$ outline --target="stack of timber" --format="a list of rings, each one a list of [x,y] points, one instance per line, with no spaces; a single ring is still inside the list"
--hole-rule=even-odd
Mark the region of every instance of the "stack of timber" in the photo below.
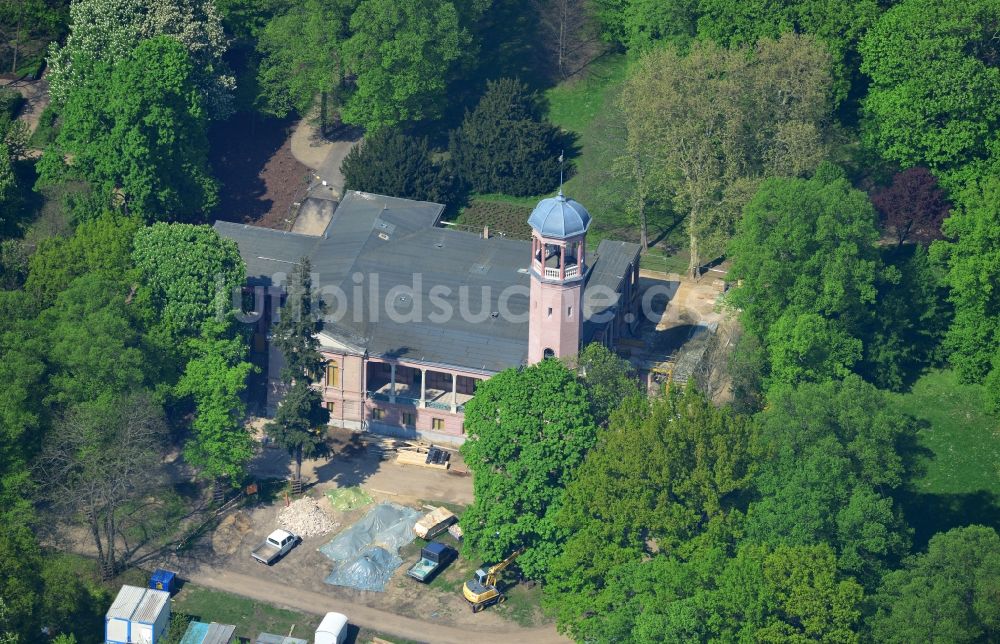
[[[398,452],[396,461],[398,464],[422,466],[446,471],[450,465],[449,460],[450,454],[441,448],[427,443],[408,441],[397,441],[395,448]]]

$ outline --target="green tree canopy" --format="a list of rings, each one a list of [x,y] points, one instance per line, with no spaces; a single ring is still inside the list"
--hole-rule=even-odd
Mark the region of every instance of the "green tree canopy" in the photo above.
[[[40,308],[50,304],[61,291],[65,290],[74,279],[88,273],[100,273],[119,280],[127,280],[133,270],[132,255],[133,238],[142,225],[138,218],[107,212],[92,220],[81,222],[69,238],[53,237],[42,241],[29,262],[29,273],[25,285],[25,290]]]
[[[659,399],[630,398],[618,409],[566,489],[556,523],[569,536],[560,554],[552,561],[545,588],[545,602],[555,612],[561,629],[579,640],[607,641],[613,630],[619,641],[636,641],[636,604],[653,612],[686,582],[678,580],[669,584],[672,590],[648,591],[649,578],[637,569],[651,558],[670,575],[678,575],[681,562],[692,558],[717,556],[740,519],[736,501],[749,486],[753,467],[750,451],[752,426],[744,419],[714,405],[692,387]],[[636,603],[637,594],[646,597]]]
[[[752,542],[795,545],[830,544],[837,552],[841,569],[857,577],[870,586],[876,583],[880,574],[905,554],[910,543],[904,522],[889,493],[903,485],[907,474],[901,452],[915,437],[915,423],[892,408],[883,393],[853,374],[842,381],[775,387],[770,394],[767,409],[757,416],[761,437],[754,450],[761,467],[754,483],[761,497],[749,510],[747,536]]]
[[[264,110],[283,118],[293,109],[304,116],[320,96],[322,104],[335,99],[334,95],[344,82],[344,70],[340,53],[340,45],[347,37],[347,25],[354,2],[350,0],[339,0],[333,3],[323,0],[306,0],[269,20],[261,31],[257,41],[257,49],[262,57],[257,74]]]
[[[76,0],[70,4],[70,32],[63,46],[53,45],[50,53],[48,78],[53,99],[60,105],[68,101],[73,93],[84,89],[89,83],[88,75],[95,72],[88,67],[78,67],[80,59],[104,62],[113,67],[129,57],[142,41],[162,36],[175,40],[190,54],[194,62],[195,84],[213,118],[224,118],[231,113],[232,93],[235,83],[222,59],[229,45],[214,0]]]
[[[835,104],[847,98],[851,85],[858,82],[858,43],[881,13],[880,3],[874,0],[597,0],[593,3],[595,17],[606,40],[621,43],[632,53],[648,50],[664,44],[687,47],[695,37],[710,40],[726,48],[751,47],[765,39],[779,39],[783,34],[791,33],[814,36],[830,51],[833,65]]]
[[[52,394],[54,402],[66,404],[97,400],[105,393],[130,391],[144,383],[146,371],[144,358],[140,347],[141,335],[135,327],[126,300],[128,292],[120,283],[99,273],[88,273],[76,279],[56,299],[55,304],[41,315],[40,322],[48,331]]]
[[[350,19],[351,36],[341,48],[348,69],[356,76],[356,88],[343,109],[342,116],[346,122],[362,125],[371,132],[404,122],[434,118],[440,114],[447,100],[446,91],[449,75],[470,42],[465,26],[460,24],[459,13],[449,0],[362,0]]]
[[[47,395],[46,366],[44,359],[46,339],[33,320],[22,320],[0,333],[0,376],[5,384],[0,390],[0,520],[6,525],[27,525],[35,514],[30,496],[31,484],[28,467],[39,446],[38,439],[46,423],[47,409],[41,402]]]
[[[994,529],[977,525],[971,525],[935,535],[929,542],[928,551],[908,559],[902,569],[888,573],[875,597],[876,612],[871,621],[873,636],[877,641],[889,643],[928,642],[952,642],[957,643],[990,641],[1000,630],[1000,538]]]
[[[824,166],[812,179],[767,179],[745,209],[729,248],[734,261],[730,277],[743,283],[729,294],[729,301],[741,310],[741,322],[749,332],[766,341],[776,381],[820,380],[844,374],[861,356],[860,337],[871,316],[880,264],[875,243],[878,237],[874,210],[865,193],[853,189],[841,172],[832,166]]]
[[[741,548],[736,557],[729,561],[717,582],[718,590],[709,596],[709,624],[715,627],[719,641],[856,643],[860,641],[859,630],[863,590],[854,580],[838,574],[836,556],[830,547],[824,544],[810,545],[779,545],[772,548],[751,545]]]
[[[426,139],[404,135],[388,128],[367,137],[346,155],[341,167],[347,189],[357,190],[398,197],[448,204],[455,198],[452,179],[447,168],[435,162]]]
[[[925,368],[942,363],[945,355],[942,343],[952,317],[941,266],[932,261],[926,247],[914,244],[895,247],[881,247],[884,268],[880,275],[873,325],[865,334],[865,352],[863,375],[879,387],[900,391],[907,388]]]
[[[36,574],[41,562],[41,553],[33,534],[28,525],[18,524],[5,524],[5,528],[0,535],[0,552],[2,559],[0,566],[0,642],[4,642],[4,630],[15,635],[12,644],[18,644],[18,633],[29,635],[32,627],[37,625],[37,613],[43,591]]]
[[[288,278],[285,289],[287,293],[286,302],[272,331],[273,344],[283,355],[284,365],[281,374],[282,380],[290,382],[304,378],[316,380],[320,377],[324,361],[319,351],[319,341],[316,336],[321,327],[321,316],[323,312],[323,304],[318,293],[313,287],[310,261],[308,257],[303,257]]]
[[[774,324],[766,337],[770,350],[770,376],[772,381],[786,383],[819,382],[847,376],[862,358],[863,344],[860,339],[852,336],[836,321],[811,312],[786,311]]]
[[[192,340],[191,347],[196,354],[187,364],[177,387],[178,395],[189,395],[195,400],[196,412],[192,426],[195,433],[185,446],[185,460],[198,467],[206,478],[228,478],[234,486],[240,485],[246,475],[246,466],[254,455],[254,440],[244,424],[245,406],[241,397],[246,388],[246,379],[255,368],[247,359],[247,347],[242,337],[231,338],[225,337],[225,326],[218,323],[209,323],[204,337]]]
[[[311,387],[309,381],[300,377],[287,390],[279,405],[273,421],[265,425],[265,431],[278,445],[287,449],[296,464],[295,479],[301,480],[301,466],[303,459],[323,453],[326,445],[324,432],[329,419],[329,411],[323,407],[319,393]]]
[[[475,109],[466,113],[460,129],[452,133],[450,144],[451,160],[457,174],[473,191],[481,193],[502,193],[522,196],[537,195],[554,189],[559,176],[560,136],[558,129],[543,118],[537,96],[523,83],[516,79],[503,78],[497,81],[488,81],[486,90]]]
[[[61,114],[63,121],[55,143],[47,148],[39,164],[40,186],[75,177],[89,182],[108,206],[115,205],[150,220],[195,218],[212,210],[217,201],[217,186],[208,169],[207,155],[206,118],[202,97],[194,89],[195,65],[184,46],[169,37],[161,36],[144,41],[113,64],[80,56],[73,63],[82,80],[67,96]]]
[[[973,183],[961,193],[958,204],[942,227],[949,240],[935,243],[933,250],[947,267],[947,283],[951,287],[950,296],[955,311],[953,322],[944,341],[950,353],[949,359],[965,382],[976,382],[990,377],[991,403],[1000,410],[1000,344],[1000,298],[996,295],[1000,280],[1000,179],[988,178]]]
[[[639,395],[638,377],[632,365],[599,343],[591,343],[583,348],[570,362],[570,366],[578,370],[587,389],[594,417],[599,424],[605,425],[613,413],[625,400]]]
[[[520,547],[528,549],[517,562],[527,577],[541,578],[568,533],[556,525],[554,518],[562,504],[564,488],[594,442],[596,430],[585,388],[565,365],[556,360],[544,360],[525,369],[509,369],[480,384],[473,399],[465,407],[466,440],[460,451],[474,475],[474,502],[461,517],[466,551],[498,561]]]
[[[0,233],[7,233],[16,220],[15,214],[19,208],[20,190],[8,146],[0,139]]]
[[[140,230],[135,234],[133,257],[145,285],[151,290],[152,300],[164,323],[173,333],[190,336],[197,334],[206,322],[213,319],[221,321],[228,320],[233,308],[234,295],[245,284],[245,267],[235,241],[220,237],[216,231],[207,225],[169,224],[160,222]]]
[[[1000,26],[1000,5],[993,0],[904,0],[887,11],[867,34],[860,47],[862,58],[861,70],[872,79],[864,104],[866,141],[885,157],[906,167],[924,165],[935,171],[953,175],[957,172],[966,178],[986,172],[984,163],[998,152],[1000,123],[1000,54],[994,36]]]
[[[628,168],[638,191],[648,201],[670,203],[676,211],[685,213],[691,254],[689,271],[698,273],[705,252],[721,251],[739,211],[762,178],[770,176],[800,176],[816,168],[825,156],[825,126],[832,110],[831,56],[811,37],[786,35],[775,41],[763,39],[752,49],[725,50],[707,41],[694,44],[686,56],[673,47],[654,49],[640,59],[627,79],[621,100],[627,133],[623,167]]]
[[[850,84],[856,75],[858,43],[882,12],[878,0],[702,0],[699,4],[701,14],[698,20],[698,35],[709,38],[727,47],[751,45],[765,38],[775,39],[785,32],[813,35],[827,47],[834,63],[835,91],[835,102],[839,103],[847,97]]]

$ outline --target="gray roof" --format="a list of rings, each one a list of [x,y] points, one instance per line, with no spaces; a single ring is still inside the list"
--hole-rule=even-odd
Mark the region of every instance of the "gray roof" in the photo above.
[[[128,585],[123,585],[106,614],[106,619],[116,619],[129,620],[144,597],[146,589],[139,587]]]
[[[220,235],[236,240],[248,267],[248,277],[257,284],[280,284],[303,255],[309,255],[316,285],[330,308],[321,333],[360,352],[493,373],[527,361],[530,242],[503,238],[489,238],[436,225],[443,209],[442,205],[350,192],[340,204],[323,236],[313,237],[220,222],[215,225]],[[635,259],[638,245],[603,241],[591,258],[590,280],[595,284],[621,283],[617,275]]]
[[[162,612],[165,610],[169,613],[170,608],[169,604],[170,598],[169,592],[152,589],[147,589],[142,600],[136,608],[132,616],[132,621],[144,624],[152,624],[156,622]]]
[[[221,221],[215,221],[214,228],[221,236],[236,241],[245,263],[248,283],[254,286],[270,286],[277,275],[289,274],[302,257],[312,255],[321,238],[312,236],[243,224]]]
[[[204,639],[202,640],[202,644],[230,644],[234,637],[236,628],[235,625],[220,624],[212,622],[209,627]]]
[[[587,288],[584,297],[591,293],[595,294],[590,300],[590,314],[584,322],[582,333],[582,343],[588,343],[593,340],[610,320],[607,313],[616,312],[618,306],[605,304],[603,298],[598,299],[595,292],[597,287],[609,289],[616,293],[620,293],[630,268],[640,252],[640,245],[628,242],[604,239],[600,242],[596,252],[597,258],[593,263],[588,275]]]
[[[536,206],[529,217],[528,223],[543,236],[559,239],[564,239],[585,233],[589,227],[591,218],[587,210],[580,204],[574,200],[566,198],[561,190],[557,196],[541,200]]]

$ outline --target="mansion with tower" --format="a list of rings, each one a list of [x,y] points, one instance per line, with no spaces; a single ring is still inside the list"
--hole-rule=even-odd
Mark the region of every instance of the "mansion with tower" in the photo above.
[[[541,200],[530,215],[531,241],[461,231],[441,224],[442,205],[350,191],[336,207],[322,235],[306,235],[220,221],[214,225],[217,233],[236,242],[247,267],[248,286],[276,297],[289,273],[304,257],[310,258],[314,284],[329,309],[318,336],[327,366],[320,387],[333,425],[399,436],[421,436],[437,442],[462,442],[464,435],[464,405],[473,397],[477,383],[505,369],[575,355],[583,345],[599,341],[612,349],[620,338],[634,333],[639,323],[638,244],[604,240],[588,253],[586,237],[592,219],[584,206],[562,194]],[[264,344],[271,311],[264,309],[259,323],[258,348]],[[271,372],[280,358],[272,348]]]

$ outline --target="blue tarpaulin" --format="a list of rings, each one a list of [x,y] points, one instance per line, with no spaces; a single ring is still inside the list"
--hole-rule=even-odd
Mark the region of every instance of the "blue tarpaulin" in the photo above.
[[[413,541],[415,537],[413,527],[421,513],[414,509],[390,503],[381,503],[368,512],[361,520],[342,532],[319,550],[335,563],[325,583],[381,592],[396,569],[403,563],[398,554],[399,548]]]

